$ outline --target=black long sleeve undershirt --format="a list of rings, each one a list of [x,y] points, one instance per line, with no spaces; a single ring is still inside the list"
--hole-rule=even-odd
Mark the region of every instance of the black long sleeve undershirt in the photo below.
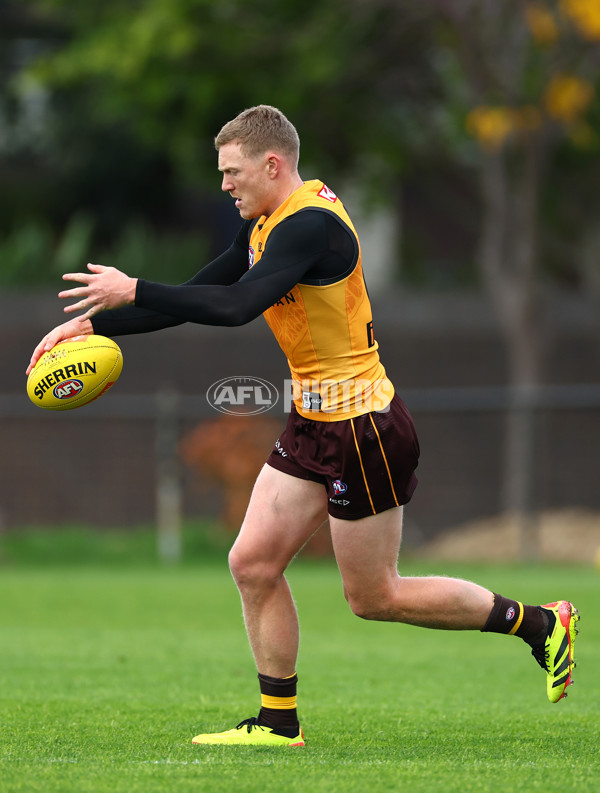
[[[154,331],[183,324],[186,321],[159,311],[132,305],[113,310],[105,311],[91,318],[94,333],[107,336],[117,336]],[[238,280],[248,269],[247,236],[249,223],[245,223],[229,248],[206,266],[182,286],[196,284],[231,284]],[[245,248],[243,244],[244,234],[246,241]]]
[[[183,285],[173,286],[138,279],[135,305],[102,313],[91,319],[95,333],[110,336],[151,331],[187,322],[224,326],[238,326],[250,322],[285,295],[298,283],[322,284],[335,282],[349,274],[356,263],[358,248],[355,236],[333,215],[324,211],[308,209],[295,213],[280,223],[271,233],[261,259],[248,270],[248,242],[253,221],[245,221],[230,248]]]

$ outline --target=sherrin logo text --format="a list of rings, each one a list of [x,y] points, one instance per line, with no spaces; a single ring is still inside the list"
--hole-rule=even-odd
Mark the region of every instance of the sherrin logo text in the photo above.
[[[96,362],[89,362],[80,362],[55,369],[39,381],[34,391],[35,396],[42,401],[45,392],[53,387],[53,395],[59,399],[63,399],[74,396],[82,390],[83,384],[79,377],[89,374],[96,374],[97,370],[97,366]],[[62,385],[66,385],[67,381],[72,384],[63,393],[58,393],[57,388]],[[79,389],[77,384],[80,384]]]

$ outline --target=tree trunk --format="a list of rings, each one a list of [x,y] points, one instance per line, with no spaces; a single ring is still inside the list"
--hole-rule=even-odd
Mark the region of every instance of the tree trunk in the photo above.
[[[518,159],[506,149],[485,153],[481,164],[483,212],[480,260],[485,282],[505,339],[508,367],[508,380],[511,391],[510,407],[507,416],[504,473],[504,509],[517,522],[521,559],[538,558],[535,495],[536,397],[541,378],[543,330],[539,300],[535,279],[537,248],[536,239],[541,150],[532,140],[520,149]]]

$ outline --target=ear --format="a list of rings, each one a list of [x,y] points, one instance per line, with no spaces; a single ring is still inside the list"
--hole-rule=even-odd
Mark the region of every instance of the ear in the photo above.
[[[281,156],[273,152],[269,152],[266,159],[266,171],[269,178],[273,179],[277,177],[281,171],[282,164],[282,160]]]

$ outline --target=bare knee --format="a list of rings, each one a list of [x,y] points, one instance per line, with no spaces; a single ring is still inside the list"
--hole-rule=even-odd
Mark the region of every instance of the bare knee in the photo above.
[[[348,599],[349,605],[354,615],[364,620],[371,620],[380,621],[385,619],[384,615],[384,611],[378,603],[370,602],[360,599]]]
[[[359,592],[353,593],[344,589],[344,594],[350,608],[354,615],[364,620],[374,620],[379,621],[388,619],[391,611],[389,599],[386,593],[382,591],[372,592]]]
[[[360,581],[357,586],[344,585],[344,595],[354,615],[365,620],[390,621],[403,621],[406,605],[404,601],[402,589],[402,581],[398,574],[390,576],[385,576],[374,585],[372,581],[368,585],[364,585]]]
[[[277,581],[283,572],[278,564],[260,554],[234,544],[228,556],[229,568],[236,584],[239,589],[261,586],[268,586]]]

